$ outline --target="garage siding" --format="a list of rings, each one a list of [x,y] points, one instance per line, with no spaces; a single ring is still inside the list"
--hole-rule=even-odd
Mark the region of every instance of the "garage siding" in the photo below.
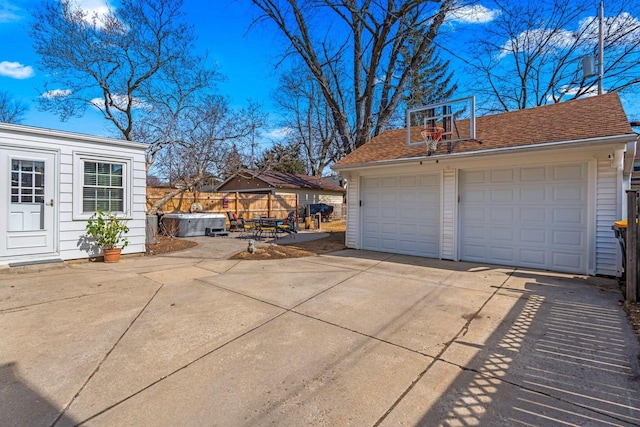
[[[440,174],[424,175],[395,176],[387,177],[368,177],[363,179],[362,242],[363,249],[431,257],[439,257],[440,249],[440,191]]]
[[[460,256],[461,260],[546,269],[576,273],[587,273],[588,249],[588,169],[586,163],[576,164],[460,171]]]
[[[611,227],[615,221],[621,218],[619,212],[619,204],[617,196],[618,180],[618,173],[617,169],[611,167],[611,161],[608,159],[598,160],[597,167],[596,210],[596,274],[616,276],[620,276],[619,257],[619,249],[615,236]]]
[[[456,179],[456,169],[448,169],[443,171],[443,195],[442,230],[442,244],[441,255],[443,259],[448,259],[452,260],[456,259],[455,249],[456,233],[456,208],[457,202]]]

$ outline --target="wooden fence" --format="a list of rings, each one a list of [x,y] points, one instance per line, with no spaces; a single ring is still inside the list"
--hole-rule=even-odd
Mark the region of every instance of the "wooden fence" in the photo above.
[[[189,212],[193,203],[199,203],[205,212],[222,213],[229,211],[234,212],[246,219],[265,217],[285,218],[289,212],[298,210],[298,196],[294,194],[263,194],[229,193],[185,192],[173,198],[162,207],[162,212]],[[158,200],[165,196],[172,189],[154,188],[147,187],[147,210]]]

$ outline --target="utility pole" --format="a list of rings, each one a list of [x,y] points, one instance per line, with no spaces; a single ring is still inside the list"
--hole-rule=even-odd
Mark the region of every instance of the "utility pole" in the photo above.
[[[602,0],[600,1],[599,20],[599,43],[598,66],[598,95],[602,95],[603,91],[604,63],[603,59],[604,51],[604,1]]]

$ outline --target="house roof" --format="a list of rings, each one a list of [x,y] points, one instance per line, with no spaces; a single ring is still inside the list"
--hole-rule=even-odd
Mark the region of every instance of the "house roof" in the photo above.
[[[260,179],[271,187],[277,188],[294,189],[299,189],[320,190],[338,192],[344,193],[346,189],[326,179],[318,177],[300,174],[287,173],[268,170],[263,171],[247,170],[243,170],[230,177],[217,188],[228,187],[226,184],[238,177]],[[225,188],[225,190],[230,190],[230,188]]]
[[[616,92],[603,95],[575,100],[528,109],[478,117],[476,119],[476,139],[462,141],[453,149],[452,153],[474,152],[557,142],[565,142],[634,134]],[[406,128],[385,131],[340,160],[335,166],[344,166],[390,160],[423,157],[427,154],[425,145],[408,146],[406,142]],[[469,120],[463,120],[456,123],[462,134],[468,134]],[[419,140],[421,127],[417,126],[411,128],[412,140]],[[434,155],[447,154],[447,145],[443,143]]]

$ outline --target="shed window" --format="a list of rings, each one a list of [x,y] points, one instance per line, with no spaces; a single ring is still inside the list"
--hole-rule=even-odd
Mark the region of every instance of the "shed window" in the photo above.
[[[82,204],[84,212],[93,212],[99,209],[105,211],[120,212],[124,212],[124,164],[92,161],[84,161],[83,172]]]

